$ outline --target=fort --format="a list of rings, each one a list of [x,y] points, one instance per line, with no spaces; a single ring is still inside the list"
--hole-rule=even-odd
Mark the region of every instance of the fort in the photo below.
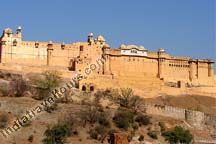
[[[4,29],[1,37],[0,38],[0,68],[14,70],[22,69],[23,72],[38,72],[44,69],[56,69],[63,72],[63,76],[68,77],[69,78],[78,73],[83,73],[86,67],[97,60],[103,58],[103,63],[102,67],[98,68],[96,72],[88,78],[79,84],[79,88],[84,91],[88,90],[94,90],[95,87],[98,88],[110,87],[123,85],[128,86],[143,87],[149,85],[153,88],[164,81],[181,81],[192,84],[205,84],[210,85],[214,84],[214,61],[210,59],[195,59],[188,57],[170,56],[172,55],[167,54],[164,48],[159,48],[157,52],[150,51],[143,46],[131,45],[126,45],[122,44],[119,48],[111,48],[107,43],[104,37],[100,35],[95,39],[93,33],[89,34],[86,42],[77,42],[69,44],[61,43],[54,43],[51,41],[47,42],[31,41],[24,41],[22,38],[22,29],[19,25],[15,33],[9,28]]]

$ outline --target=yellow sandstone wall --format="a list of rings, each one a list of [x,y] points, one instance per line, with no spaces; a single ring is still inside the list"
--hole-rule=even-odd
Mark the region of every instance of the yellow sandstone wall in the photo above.
[[[111,77],[120,80],[122,79],[128,81],[136,81],[138,85],[143,85],[137,81],[144,81],[146,77],[153,78],[161,78],[167,80],[173,80],[175,81],[180,80],[193,82],[194,81],[201,81],[206,82],[214,80],[214,63],[212,60],[200,59],[193,59],[189,57],[174,57],[167,54],[163,48],[161,48],[156,52],[146,51],[147,55],[146,56],[134,55],[123,55],[120,48],[118,49],[111,49],[102,36],[98,36],[95,40],[92,33],[88,34],[88,42],[78,42],[69,44],[48,42],[27,41],[23,41],[21,27],[20,26],[14,34],[10,28],[5,29],[0,39],[1,56],[0,59],[2,64],[15,64],[28,66],[45,66],[54,67],[57,69],[67,71],[71,70],[78,73],[81,72],[85,72],[85,68],[99,59],[104,58],[104,65],[95,73],[102,75],[107,75],[109,79]],[[144,50],[144,47],[137,47],[133,45],[131,51],[134,46],[136,50]],[[98,81],[93,79],[92,81]],[[136,83],[132,84],[136,86]]]

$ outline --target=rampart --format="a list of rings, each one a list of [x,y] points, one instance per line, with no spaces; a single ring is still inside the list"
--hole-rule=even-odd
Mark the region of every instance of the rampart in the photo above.
[[[145,109],[146,113],[151,114],[164,116],[173,118],[182,120],[186,120],[188,123],[197,128],[202,129],[203,129],[205,124],[211,125],[215,125],[216,123],[216,116],[215,116],[198,111],[191,110],[180,108],[165,105],[153,104],[145,104]]]

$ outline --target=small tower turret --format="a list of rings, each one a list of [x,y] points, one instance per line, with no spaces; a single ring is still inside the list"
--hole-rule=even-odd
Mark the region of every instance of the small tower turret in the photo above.
[[[89,33],[88,36],[88,43],[91,44],[94,42],[94,38],[92,37],[94,37],[93,33]]]
[[[18,26],[16,32],[16,34],[18,38],[22,38],[22,30],[21,26]]]
[[[158,76],[159,78],[163,78],[164,74],[163,76],[163,66],[164,60],[165,60],[163,56],[165,52],[165,49],[163,48],[159,48],[158,53]]]

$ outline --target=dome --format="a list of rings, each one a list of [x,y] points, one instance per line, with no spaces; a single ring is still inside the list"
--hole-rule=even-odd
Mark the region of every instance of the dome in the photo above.
[[[53,42],[51,40],[47,43],[49,44],[52,44]]]
[[[98,41],[102,41],[105,42],[105,40],[103,36],[101,35],[100,34],[97,38]]]
[[[127,48],[130,49],[134,48],[138,49],[137,45],[128,45]]]
[[[143,46],[139,46],[139,49],[142,50],[148,50]]]
[[[163,48],[159,48],[159,52],[165,52],[165,49]]]
[[[120,45],[120,49],[126,49],[126,45],[122,44]]]
[[[93,37],[93,33],[89,33],[88,35],[89,37]]]
[[[12,30],[13,29],[8,28],[4,29],[5,34],[6,33],[8,33],[12,34],[13,33]]]
[[[19,26],[18,25],[17,30],[21,30],[22,28],[23,27]]]

